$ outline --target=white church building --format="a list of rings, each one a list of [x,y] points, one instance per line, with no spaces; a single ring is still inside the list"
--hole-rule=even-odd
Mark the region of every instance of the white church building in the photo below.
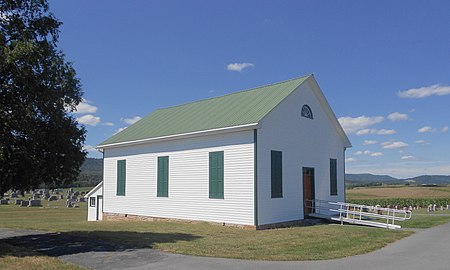
[[[103,182],[90,193],[93,200],[88,212],[89,220],[139,219],[144,220],[170,219],[213,222],[259,229],[302,221],[310,210],[307,206],[307,200],[345,201],[344,175],[345,171],[345,149],[352,146],[312,74],[290,80],[217,97],[157,110],[97,146],[104,154],[104,171]]]

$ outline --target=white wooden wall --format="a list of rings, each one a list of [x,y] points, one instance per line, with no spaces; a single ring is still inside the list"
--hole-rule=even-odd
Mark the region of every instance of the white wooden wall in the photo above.
[[[344,200],[344,145],[339,136],[308,83],[304,83],[261,121],[258,133],[257,155],[258,197],[258,215],[259,225],[303,219],[303,202],[302,167],[313,167],[315,171],[315,192],[316,199],[339,201]],[[283,198],[271,198],[271,150],[282,151],[283,167]],[[330,182],[329,161],[330,157],[337,159],[338,196],[330,196]],[[301,108],[305,103],[312,108],[314,119],[312,120],[301,116]]]
[[[97,198],[98,195],[102,195],[102,189],[101,187],[98,189],[92,194],[87,198],[88,216],[88,221],[93,221],[97,220],[97,207],[99,207],[99,203],[97,199]],[[90,198],[95,198],[95,206],[90,206]],[[102,217],[101,206],[100,204],[99,214],[100,216],[99,218],[101,221]]]
[[[104,212],[192,220],[199,220],[249,225],[254,225],[254,155],[253,130],[217,135],[202,136],[193,138],[151,143],[133,146],[104,149]],[[224,199],[209,199],[209,154],[213,151],[224,151]],[[157,196],[157,156],[169,156],[169,194],[167,198]],[[126,185],[125,196],[116,196],[117,166],[117,160],[126,159]]]

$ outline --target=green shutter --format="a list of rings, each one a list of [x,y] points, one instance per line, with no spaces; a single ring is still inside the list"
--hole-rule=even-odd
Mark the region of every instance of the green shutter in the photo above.
[[[330,195],[337,195],[337,160],[335,159],[330,159]]]
[[[157,196],[160,197],[168,197],[168,183],[169,159],[168,155],[163,157],[158,157],[158,165],[157,186]]]
[[[117,190],[116,195],[121,196],[125,196],[126,175],[126,160],[118,160],[117,163]]]
[[[209,198],[224,199],[224,152],[222,151],[220,152],[210,152],[209,155]]]
[[[282,152],[280,151],[271,151],[271,197],[274,198],[281,198],[282,196]]]

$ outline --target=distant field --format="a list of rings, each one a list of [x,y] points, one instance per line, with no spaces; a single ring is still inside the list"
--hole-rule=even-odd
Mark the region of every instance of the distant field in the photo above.
[[[397,198],[450,198],[450,186],[442,187],[381,187],[360,188],[350,189],[346,191],[347,198],[348,200],[359,199],[374,199]]]

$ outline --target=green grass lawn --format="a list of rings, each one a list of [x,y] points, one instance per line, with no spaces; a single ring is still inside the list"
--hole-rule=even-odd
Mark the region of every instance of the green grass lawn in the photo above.
[[[234,228],[208,224],[203,222],[195,224],[179,222],[142,222],[130,221],[124,222],[114,221],[86,222],[87,203],[80,203],[80,208],[65,208],[63,200],[56,202],[44,202],[44,208],[35,208],[19,207],[14,205],[0,206],[0,227],[52,231],[75,235],[89,239],[100,239],[120,243],[131,248],[141,248],[148,247],[168,252],[192,255],[259,260],[317,260],[339,258],[366,253],[380,248],[413,233],[409,231],[399,231],[359,226],[343,225],[321,225],[257,231]],[[450,216],[424,215],[414,215],[410,221],[400,223],[403,227],[412,228],[424,228],[444,223],[450,221]],[[0,269],[6,259],[12,260],[11,255],[0,257]],[[427,213],[420,209],[419,214]]]
[[[27,269],[28,270],[43,270],[41,269],[50,270],[78,270],[87,269],[82,267],[61,261],[59,259],[47,256],[34,252],[22,247],[13,246],[5,243],[0,242],[0,269],[7,270]]]
[[[261,260],[314,260],[338,258],[360,254],[378,249],[388,244],[411,234],[413,232],[401,231],[395,231],[354,226],[323,225],[256,231],[227,227],[205,223],[192,224],[179,222],[116,222],[86,222],[86,203],[80,203],[80,208],[64,208],[64,200],[56,202],[44,202],[44,208],[31,208],[9,205],[0,207],[0,227],[41,230],[61,232],[89,238],[102,239],[118,242],[134,248],[149,247],[168,252],[192,255]]]
[[[450,222],[450,210],[439,211],[426,213],[426,209],[423,208],[418,210],[414,210],[411,220],[399,223],[404,228],[428,228]]]

